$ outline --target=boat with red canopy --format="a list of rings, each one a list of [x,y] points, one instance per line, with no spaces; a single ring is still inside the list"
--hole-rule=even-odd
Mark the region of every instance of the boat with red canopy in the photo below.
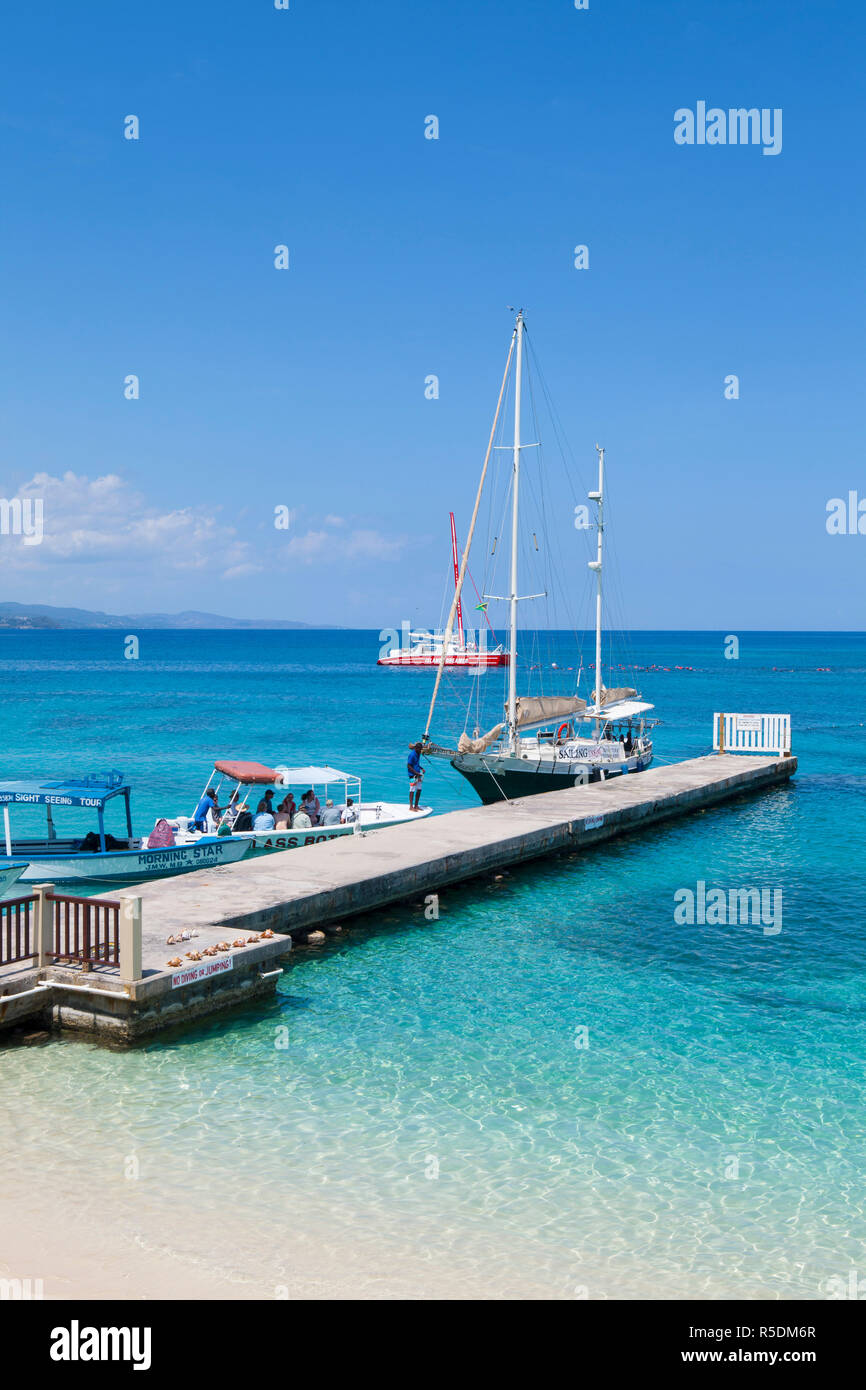
[[[429,816],[433,808],[426,806],[412,812],[407,804],[362,800],[361,778],[326,765],[270,766],[253,760],[217,759],[203,791],[214,791],[218,812],[208,812],[207,834],[249,842],[250,854],[304,846]],[[332,823],[293,826],[291,812],[279,810],[290,792],[295,796],[297,809],[305,792],[313,791],[320,814]],[[268,788],[273,789],[273,828],[255,828],[256,810]],[[193,825],[193,816],[179,816],[168,822],[177,830],[178,842],[193,841],[201,834]]]

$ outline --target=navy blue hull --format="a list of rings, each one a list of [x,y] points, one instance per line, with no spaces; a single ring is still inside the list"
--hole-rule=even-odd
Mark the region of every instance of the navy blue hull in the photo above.
[[[495,776],[486,771],[466,770],[452,760],[452,765],[471,785],[483,804],[491,804],[504,800],[511,800],[531,795],[568,789],[574,785],[576,780],[572,775],[537,772],[527,772],[497,771]],[[591,769],[588,782],[600,781],[600,771]],[[606,770],[606,777],[625,775],[621,772]]]

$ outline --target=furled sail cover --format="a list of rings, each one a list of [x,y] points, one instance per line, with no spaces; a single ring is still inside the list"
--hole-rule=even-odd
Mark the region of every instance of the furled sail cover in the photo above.
[[[478,754],[482,753],[500,737],[504,726],[501,723],[480,738],[472,739],[465,733],[461,734],[458,744],[458,753],[463,754],[469,753]]]
[[[602,707],[628,699],[636,696],[636,690],[629,688],[615,688],[611,690],[602,687],[601,704]]]
[[[517,703],[517,722],[518,728],[566,718],[574,714],[582,713],[586,707],[586,700],[574,695],[565,697],[519,697]]]

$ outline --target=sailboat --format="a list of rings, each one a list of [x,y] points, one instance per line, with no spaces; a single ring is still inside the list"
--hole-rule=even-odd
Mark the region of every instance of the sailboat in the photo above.
[[[442,661],[447,668],[493,668],[506,665],[509,659],[501,644],[491,648],[486,645],[486,630],[481,628],[478,642],[464,632],[462,603],[457,588],[460,582],[455,517],[452,511],[450,517],[452,560],[455,584],[457,633],[449,632],[447,642],[443,632],[409,631],[405,647],[398,646],[382,652],[377,661],[379,666],[436,668]],[[486,603],[482,608],[486,619]]]
[[[605,688],[602,673],[604,449],[598,445],[598,488],[587,495],[596,508],[597,554],[588,564],[596,579],[596,610],[594,688],[588,700],[575,692],[552,696],[521,696],[518,692],[518,606],[523,597],[539,598],[544,595],[520,595],[518,587],[521,451],[531,446],[521,441],[521,415],[525,321],[522,310],[517,315],[472,518],[445,637],[449,638],[459,599],[505,391],[514,361],[514,422],[511,488],[511,544],[509,594],[501,597],[509,604],[509,680],[503,720],[482,736],[461,733],[456,749],[442,746],[431,740],[430,731],[444,663],[440,660],[422,745],[424,755],[448,760],[465,777],[485,804],[559,789],[646,769],[653,758],[652,727],[659,721],[647,717],[653,708],[631,688]]]

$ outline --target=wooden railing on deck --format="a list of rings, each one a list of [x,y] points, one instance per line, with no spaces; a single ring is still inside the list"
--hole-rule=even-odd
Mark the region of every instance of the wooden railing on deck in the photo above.
[[[99,965],[119,967],[119,922],[120,904],[117,900],[95,899],[49,893],[46,897],[53,914],[53,956],[58,961],[79,963],[86,972]],[[38,955],[35,930],[37,894],[0,902],[0,966],[28,960]]]
[[[33,906],[37,900],[36,894],[22,898],[0,903],[0,965],[11,964],[29,959],[34,954],[33,941]]]
[[[116,901],[53,894],[49,896],[54,905],[54,954],[56,959],[81,963],[85,970],[90,970],[95,965],[119,966],[119,919],[120,903]]]

